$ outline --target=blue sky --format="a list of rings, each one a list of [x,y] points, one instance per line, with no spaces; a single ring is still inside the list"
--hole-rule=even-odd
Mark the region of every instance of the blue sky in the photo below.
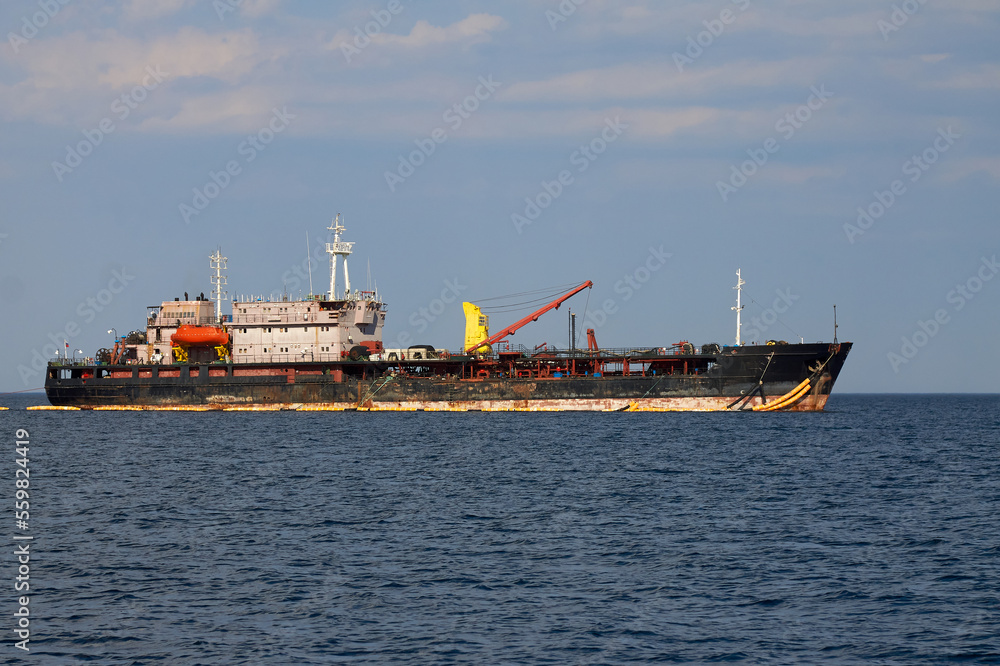
[[[110,344],[109,327],[121,333],[144,326],[145,305],[210,290],[208,257],[218,246],[229,259],[229,290],[235,294],[305,293],[306,233],[315,247],[335,213],[343,213],[354,248],[351,281],[364,287],[369,269],[389,307],[385,339],[459,348],[465,327],[460,302],[593,279],[596,287],[569,302],[606,346],[733,342],[736,268],[746,280],[745,337],[830,340],[836,303],[842,339],[856,344],[837,389],[846,392],[997,392],[1000,280],[996,278],[1000,95],[1000,1],[823,2],[745,0],[685,3],[531,0],[519,2],[297,2],[290,0],[66,0],[14,1],[0,7],[0,112],[3,124],[0,157],[0,298],[4,307],[0,391],[41,387],[37,364],[59,339],[89,354]],[[566,345],[564,308],[514,336],[515,343]],[[325,256],[312,274],[318,292],[327,281]],[[497,313],[494,327],[517,317]]]

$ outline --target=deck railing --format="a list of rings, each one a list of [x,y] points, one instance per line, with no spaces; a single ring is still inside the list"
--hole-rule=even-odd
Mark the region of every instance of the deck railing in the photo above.
[[[649,360],[685,356],[715,356],[715,354],[703,354],[699,346],[688,352],[676,347],[648,347],[604,348],[595,352],[585,349],[568,350],[550,347],[537,350],[520,345],[515,349],[498,348],[492,356],[484,356],[482,358],[498,360],[500,353],[515,352],[521,354],[520,358],[527,360],[562,359],[596,359],[627,358],[637,360]],[[300,352],[294,353],[264,354],[260,355],[238,354],[233,355],[232,362],[238,364],[291,363],[297,362],[314,363],[335,362],[349,359],[339,353],[325,352],[321,353],[308,351],[304,354]],[[70,366],[99,365],[92,356],[84,359],[66,359],[59,357],[49,360],[49,366]],[[450,351],[424,360],[434,361],[463,355],[463,351]],[[137,365],[137,361],[126,361],[123,365]],[[190,362],[187,365],[203,365],[206,363]],[[394,363],[397,361],[387,361],[383,358],[382,363]],[[222,361],[214,361],[213,364],[225,363]]]

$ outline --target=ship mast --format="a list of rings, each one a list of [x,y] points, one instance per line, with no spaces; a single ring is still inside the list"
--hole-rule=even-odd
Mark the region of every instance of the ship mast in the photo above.
[[[311,252],[310,248],[308,231],[306,231],[307,257],[307,264],[309,276],[309,294],[310,300],[312,299],[314,294],[311,267]]]
[[[741,298],[742,286],[746,283],[741,277],[741,269],[737,269],[738,284],[733,288],[737,290],[737,305],[731,308],[737,312],[737,322],[736,343],[737,347],[742,345],[741,334],[741,312],[744,307],[741,302]]]
[[[221,247],[209,257],[211,261],[210,267],[215,271],[211,277],[211,281],[213,288],[211,293],[212,299],[216,301],[216,317],[220,322],[222,318],[222,314],[221,303],[223,298],[228,296],[228,292],[221,288],[227,284],[227,276],[223,275],[222,271],[226,269],[227,258],[221,255]]]
[[[330,301],[336,300],[336,275],[338,258],[343,255],[344,277],[345,284],[344,295],[344,300],[350,300],[350,284],[347,258],[352,252],[353,242],[342,242],[339,235],[346,229],[340,222],[341,215],[338,213],[328,230],[335,232],[333,243],[326,243],[326,251],[330,256],[330,285],[328,297]]]

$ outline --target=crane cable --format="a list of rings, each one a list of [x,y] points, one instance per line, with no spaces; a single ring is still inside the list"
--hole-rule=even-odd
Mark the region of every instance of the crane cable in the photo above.
[[[532,306],[549,302],[563,294],[570,288],[577,286],[577,282],[566,285],[562,285],[531,291],[515,293],[491,298],[472,300],[475,304],[514,298],[522,296],[529,296],[541,293],[545,296],[515,303],[504,303],[491,306],[480,306],[482,311],[492,314],[499,314],[526,310],[531,309]]]

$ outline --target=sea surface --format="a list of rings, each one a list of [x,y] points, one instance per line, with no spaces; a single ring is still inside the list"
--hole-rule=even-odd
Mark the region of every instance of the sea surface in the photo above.
[[[317,413],[27,412],[22,407],[45,402],[39,395],[3,397],[12,410],[0,413],[6,447],[7,555],[1,555],[0,662],[66,664],[613,664],[659,662],[889,664],[1000,663],[1000,396],[834,395],[825,414],[543,413]],[[30,546],[30,655],[15,648],[14,534],[34,536]],[[30,528],[19,532],[13,517],[16,427],[30,432]]]

